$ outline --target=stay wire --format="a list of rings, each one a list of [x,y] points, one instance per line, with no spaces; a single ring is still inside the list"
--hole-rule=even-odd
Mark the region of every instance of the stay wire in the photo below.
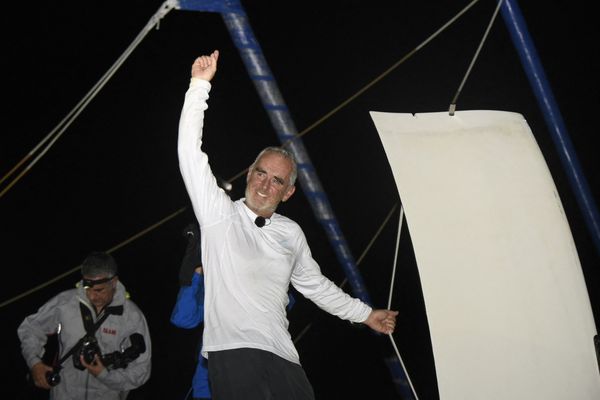
[[[449,115],[452,116],[454,115],[456,108],[456,104],[458,97],[462,90],[467,79],[480,52],[498,13],[503,0],[499,0],[497,6],[489,23],[477,49],[473,58],[454,97],[451,102],[449,108]]]
[[[13,174],[24,164],[35,155],[46,142],[48,142],[38,155],[21,170],[21,172],[0,191],[0,198],[22,178],[48,151],[67,129],[85,109],[121,66],[135,49],[155,26],[158,27],[160,21],[175,5],[172,1],[168,0],[163,4],[129,46],[117,60],[104,74],[100,79],[63,119],[24,157],[0,179],[0,184]]]

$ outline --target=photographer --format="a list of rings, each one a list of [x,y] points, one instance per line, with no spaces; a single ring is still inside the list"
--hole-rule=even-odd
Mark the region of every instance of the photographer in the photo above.
[[[50,389],[50,397],[54,400],[81,399],[124,400],[129,391],[142,385],[149,379],[151,368],[151,341],[145,317],[136,304],[129,299],[124,286],[118,279],[117,263],[108,253],[93,252],[86,257],[81,266],[82,280],[77,288],[62,292],[48,301],[35,313],[26,317],[17,330],[24,359],[30,369],[31,378],[36,387]],[[47,335],[58,333],[60,358],[58,365],[48,365],[42,362]]]

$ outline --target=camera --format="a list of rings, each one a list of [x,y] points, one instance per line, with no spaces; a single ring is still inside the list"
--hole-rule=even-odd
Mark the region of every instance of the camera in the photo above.
[[[97,340],[94,336],[86,335],[83,339],[81,344],[78,350],[73,353],[73,362],[75,367],[83,371],[85,368],[81,362],[79,357],[83,356],[84,361],[88,364],[91,364],[94,360],[96,355],[101,355],[101,353]]]
[[[94,336],[86,335],[83,339],[79,349],[73,353],[73,362],[75,367],[81,370],[85,369],[80,360],[81,355],[87,364],[91,364],[94,360],[97,354],[106,368],[113,369],[126,368],[128,364],[137,358],[141,353],[145,352],[146,348],[144,338],[140,333],[135,333],[130,336],[131,346],[123,351],[116,351],[102,356],[97,340]]]
[[[146,351],[144,336],[138,333],[134,333],[129,337],[131,346],[121,351],[116,351],[103,356],[99,346],[97,340],[94,336],[88,335],[81,339],[81,343],[73,353],[72,357],[74,366],[78,369],[82,370],[86,369],[80,361],[81,356],[87,364],[91,364],[94,360],[97,354],[106,368],[111,369],[125,368],[141,354]],[[47,381],[50,386],[56,386],[61,382],[60,371],[63,368],[59,365],[53,367],[53,371],[47,371],[45,376]]]

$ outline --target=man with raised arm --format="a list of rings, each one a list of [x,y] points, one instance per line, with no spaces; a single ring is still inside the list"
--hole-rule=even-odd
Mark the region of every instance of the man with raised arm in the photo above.
[[[201,245],[205,278],[205,323],[202,354],[209,359],[209,376],[213,398],[217,400],[314,399],[313,390],[301,366],[298,354],[289,334],[286,313],[289,284],[328,313],[352,322],[365,324],[377,332],[389,334],[394,330],[397,311],[376,309],[349,295],[322,274],[319,266],[312,256],[303,231],[297,223],[275,212],[280,202],[286,202],[294,193],[297,168],[293,154],[281,147],[269,147],[260,152],[247,172],[245,197],[234,201],[219,187],[208,163],[208,157],[202,150],[203,122],[213,78],[217,70],[219,52],[197,58],[192,65],[190,86],[186,94],[179,126],[178,150],[180,169],[202,232]]]

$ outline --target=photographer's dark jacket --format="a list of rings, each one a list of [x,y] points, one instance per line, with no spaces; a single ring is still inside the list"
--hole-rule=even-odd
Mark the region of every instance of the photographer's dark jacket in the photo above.
[[[110,307],[123,306],[122,315],[110,314],[95,332],[99,347],[103,355],[128,348],[131,344],[129,339],[132,334],[139,333],[144,337],[146,350],[124,368],[111,369],[106,367],[96,378],[86,370],[76,369],[71,356],[64,361],[60,373],[61,382],[51,389],[51,399],[56,400],[86,399],[91,400],[124,400],[128,392],[144,384],[149,378],[151,370],[151,345],[149,331],[145,317],[136,304],[127,298],[125,287],[118,281],[117,289]],[[29,368],[41,361],[48,335],[59,333],[60,358],[70,350],[85,334],[80,306],[81,302],[93,310],[82,286],[61,293],[49,300],[36,313],[26,317],[17,330],[21,343],[23,356]],[[95,318],[95,311],[90,314]]]

